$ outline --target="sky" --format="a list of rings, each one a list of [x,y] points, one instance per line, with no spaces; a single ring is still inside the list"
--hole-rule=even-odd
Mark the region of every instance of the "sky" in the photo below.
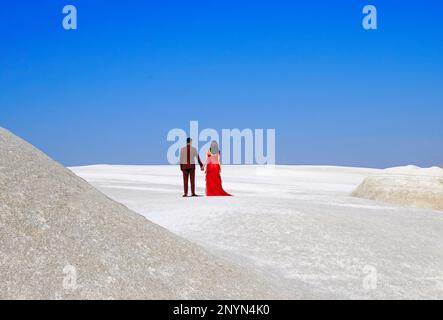
[[[66,166],[104,163],[113,164],[167,164],[167,151],[171,144],[166,138],[170,129],[181,128],[188,131],[190,120],[198,120],[200,129],[271,128],[276,130],[276,163],[282,164],[344,165],[381,168],[409,164],[427,166],[443,164],[443,1],[362,1],[358,0],[324,1],[163,0],[105,1],[78,0],[66,1],[27,1],[17,0],[0,3],[0,125],[30,142]],[[78,30],[64,30],[62,8],[68,4],[76,5],[78,13]],[[362,8],[368,4],[377,6],[378,30],[364,30]]]

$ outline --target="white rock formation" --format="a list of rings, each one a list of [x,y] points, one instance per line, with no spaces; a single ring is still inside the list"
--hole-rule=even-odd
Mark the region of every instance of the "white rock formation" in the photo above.
[[[277,290],[265,276],[213,256],[203,249],[173,234],[107,197],[65,168],[6,130],[0,128],[0,299],[179,299],[236,298],[249,299],[284,298],[286,293]]]
[[[407,206],[439,210],[443,210],[443,169],[438,167],[424,168],[413,166],[406,166],[404,167],[397,167],[386,169],[365,179],[353,193],[353,196]]]

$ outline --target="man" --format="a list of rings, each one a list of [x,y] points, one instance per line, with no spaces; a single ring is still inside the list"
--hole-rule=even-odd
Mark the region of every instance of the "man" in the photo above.
[[[184,193],[183,197],[188,197],[188,181],[190,178],[191,184],[191,192],[193,197],[197,196],[195,193],[195,158],[197,158],[199,164],[202,171],[203,171],[203,164],[200,159],[196,148],[192,147],[192,139],[187,137],[187,145],[180,150],[180,168],[183,174],[184,188]]]

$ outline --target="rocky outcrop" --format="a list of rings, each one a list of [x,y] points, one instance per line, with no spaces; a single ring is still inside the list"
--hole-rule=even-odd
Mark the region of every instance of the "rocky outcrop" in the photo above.
[[[366,178],[353,193],[353,196],[380,201],[406,206],[439,210],[443,210],[443,169],[437,167],[427,168],[421,168],[414,166],[406,166],[387,169]]]

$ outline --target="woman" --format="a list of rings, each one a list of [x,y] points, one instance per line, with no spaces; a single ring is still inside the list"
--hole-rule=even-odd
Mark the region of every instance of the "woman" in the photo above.
[[[220,177],[221,170],[220,153],[217,141],[212,141],[210,148],[207,153],[206,160],[205,168],[206,176],[206,196],[232,196],[223,190],[222,186],[221,175]]]

